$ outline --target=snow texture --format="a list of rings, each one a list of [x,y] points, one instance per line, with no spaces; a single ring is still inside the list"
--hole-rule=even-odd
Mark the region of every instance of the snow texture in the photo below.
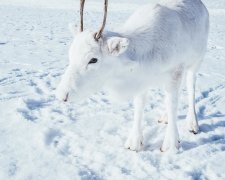
[[[143,126],[143,150],[137,153],[126,149],[123,146],[132,123],[133,109],[131,102],[116,104],[112,103],[104,92],[100,92],[79,104],[73,103],[63,103],[55,99],[54,92],[68,62],[68,50],[72,37],[67,25],[72,22],[79,22],[79,1],[67,0],[56,1],[0,0],[0,119],[0,179],[37,180],[49,179],[62,180],[80,179],[84,180],[117,179],[207,179],[214,180],[225,179],[225,100],[224,96],[225,90],[225,60],[225,25],[224,21],[225,15],[225,0],[204,0],[210,14],[210,29],[208,50],[197,77],[196,100],[196,109],[200,127],[200,134],[194,135],[187,131],[185,117],[187,106],[186,91],[184,85],[181,91],[182,97],[180,101],[178,115],[178,124],[181,143],[180,153],[172,156],[168,156],[159,150],[165,133],[166,124],[158,124],[158,120],[164,113],[164,94],[159,90],[150,91],[144,117]],[[107,28],[111,29],[123,23],[134,10],[140,6],[140,1],[115,0],[110,2],[110,8]],[[88,3],[85,14],[85,25],[97,29],[102,19],[102,13],[98,7],[103,3],[99,0]]]

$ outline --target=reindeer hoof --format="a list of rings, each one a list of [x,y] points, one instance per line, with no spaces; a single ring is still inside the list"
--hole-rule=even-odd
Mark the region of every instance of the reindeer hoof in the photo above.
[[[168,124],[168,118],[166,114],[162,116],[161,116],[158,121],[158,123],[161,123]]]
[[[178,147],[170,147],[166,149],[165,149],[162,147],[161,146],[160,150],[163,154],[165,152],[170,154],[174,154],[178,153],[179,149]]]
[[[171,141],[172,140],[165,138],[167,139],[164,139],[163,143],[160,149],[161,152],[168,152],[170,155],[170,153],[172,154],[176,154],[178,152],[180,145],[180,141],[179,139],[175,140],[175,143],[174,140],[172,144]]]
[[[126,148],[133,151],[138,151],[136,152],[140,151],[143,144],[143,139],[142,135],[131,134],[128,138],[125,144],[125,148]]]
[[[193,130],[189,130],[189,132],[193,133],[195,135],[199,133],[198,131]]]
[[[158,120],[158,123],[162,124],[165,123],[163,124],[168,124],[168,122],[166,122]]]
[[[193,122],[188,124],[188,126],[189,132],[190,132],[196,135],[197,133],[198,135],[199,130],[199,126],[198,125],[195,121]]]

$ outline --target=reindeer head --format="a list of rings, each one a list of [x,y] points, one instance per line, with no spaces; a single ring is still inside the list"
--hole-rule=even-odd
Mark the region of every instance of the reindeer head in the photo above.
[[[72,91],[75,91],[80,98],[83,98],[88,96],[92,93],[101,88],[107,75],[110,71],[110,67],[107,61],[107,57],[113,56],[117,56],[123,53],[127,48],[129,44],[128,39],[120,37],[111,37],[107,38],[102,35],[106,22],[107,12],[108,0],[105,0],[104,9],[104,16],[102,26],[98,32],[94,32],[87,30],[83,30],[83,12],[84,4],[85,0],[81,0],[80,7],[80,32],[76,33],[73,41],[70,47],[69,52],[69,65],[66,70],[57,89],[57,93],[56,95],[58,99],[66,101],[68,100]]]

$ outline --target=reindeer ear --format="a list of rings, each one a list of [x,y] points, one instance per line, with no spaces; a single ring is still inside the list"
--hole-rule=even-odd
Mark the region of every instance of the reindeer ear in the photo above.
[[[117,56],[123,53],[127,50],[129,44],[129,40],[127,38],[115,37],[111,37],[113,38],[109,38],[107,41],[107,45],[108,51],[110,55]]]

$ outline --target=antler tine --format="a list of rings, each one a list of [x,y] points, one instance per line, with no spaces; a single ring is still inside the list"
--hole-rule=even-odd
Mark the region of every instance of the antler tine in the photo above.
[[[98,40],[101,36],[106,24],[107,12],[108,4],[108,0],[105,0],[104,5],[104,16],[102,25],[100,29],[95,35],[95,39]]]
[[[83,12],[85,0],[80,0],[80,30],[82,33],[83,29]]]

